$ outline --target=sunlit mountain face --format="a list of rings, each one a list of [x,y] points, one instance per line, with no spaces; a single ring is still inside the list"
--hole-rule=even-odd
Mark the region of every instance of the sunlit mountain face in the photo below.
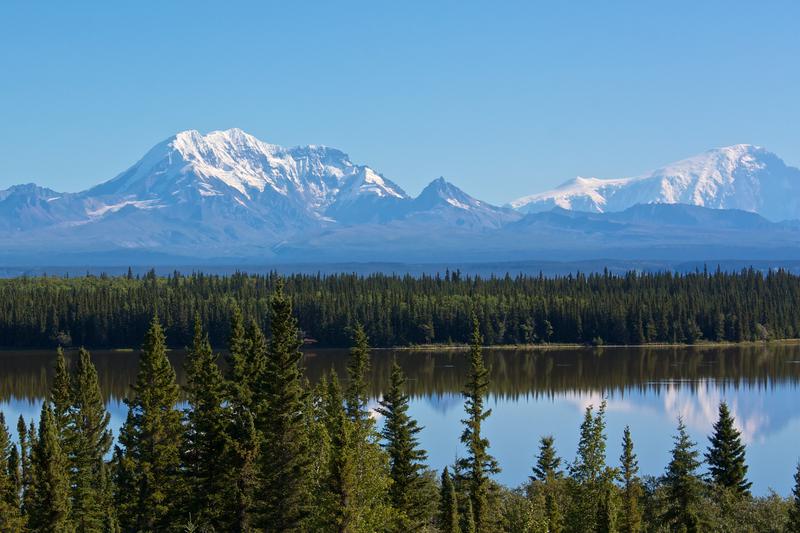
[[[270,144],[236,128],[204,133],[189,129],[161,141],[119,175],[78,193],[59,192],[30,183],[0,190],[0,261],[5,266],[68,266],[191,265],[362,262],[483,262],[537,260],[777,260],[800,259],[800,169],[786,165],[776,154],[750,144],[714,149],[636,177],[605,179],[576,177],[555,190],[529,195],[499,207],[477,198],[441,177],[430,182],[415,198],[377,169],[354,161],[342,150],[318,145],[286,147]],[[502,187],[502,176],[485,176]]]
[[[484,350],[486,362],[492,373],[487,404],[493,411],[484,428],[503,470],[497,479],[511,486],[524,482],[529,474],[540,436],[554,434],[558,451],[567,463],[574,458],[580,424],[585,408],[607,402],[608,463],[616,465],[622,431],[627,424],[631,427],[643,474],[660,476],[667,462],[678,417],[682,417],[699,449],[704,452],[720,400],[728,402],[748,449],[750,475],[756,494],[765,494],[770,487],[788,495],[800,437],[800,413],[795,409],[800,399],[800,346],[779,345],[714,348],[620,348],[553,350]],[[408,377],[407,390],[411,397],[411,413],[425,428],[419,436],[435,469],[450,464],[462,450],[458,442],[464,401],[461,395],[467,371],[467,357],[462,351],[399,351],[381,350],[373,353],[369,379],[372,410],[388,385],[392,359],[396,356]],[[36,415],[52,379],[53,352],[25,352],[0,354],[0,406],[8,420]],[[138,370],[136,352],[95,352],[93,356],[116,431],[125,418],[124,398]],[[304,360],[307,375],[313,383],[332,370],[344,379],[347,353],[339,350],[307,350]],[[169,353],[180,383],[184,378],[182,352]]]

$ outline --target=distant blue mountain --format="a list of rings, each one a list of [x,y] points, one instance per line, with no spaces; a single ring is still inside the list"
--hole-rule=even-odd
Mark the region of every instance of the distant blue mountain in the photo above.
[[[353,163],[344,152],[323,146],[285,148],[266,143],[235,129],[205,134],[186,130],[158,144],[133,166],[107,182],[78,193],[62,193],[27,183],[0,192],[0,266],[155,264],[275,264],[353,262],[496,262],[511,261],[654,260],[658,261],[800,259],[800,222],[769,220],[756,212],[792,214],[800,203],[800,174],[771,153],[745,145],[717,150],[660,170],[648,178],[605,181],[591,179],[570,188],[570,202],[562,201],[565,193],[510,207],[498,207],[472,197],[442,177],[431,182],[415,199],[399,186],[370,167]],[[616,210],[609,209],[611,192],[620,206],[632,198],[644,201]],[[690,189],[696,204],[672,203]],[[714,209],[703,206],[747,205],[754,209]],[[578,197],[593,199],[583,212]],[[656,183],[659,196],[647,196]],[[626,190],[639,191],[633,197]]]

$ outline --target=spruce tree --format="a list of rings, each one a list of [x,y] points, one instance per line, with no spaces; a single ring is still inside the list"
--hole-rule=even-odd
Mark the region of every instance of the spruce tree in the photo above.
[[[303,521],[309,513],[310,498],[309,489],[309,473],[310,457],[303,410],[306,405],[302,371],[300,365],[302,355],[300,351],[301,342],[290,299],[284,294],[282,282],[278,282],[275,292],[270,301],[270,337],[265,371],[262,380],[263,391],[261,404],[258,408],[260,419],[256,424],[263,437],[261,452],[261,472],[262,482],[258,500],[261,505],[258,525],[270,531],[292,531],[302,529]]]
[[[642,513],[640,507],[640,500],[643,494],[643,488],[638,475],[639,469],[637,456],[634,451],[633,443],[629,427],[626,426],[623,433],[622,452],[620,459],[620,479],[622,483],[622,501],[620,517],[618,526],[621,533],[638,533],[642,528]]]
[[[258,484],[258,458],[260,454],[261,438],[256,427],[255,402],[255,388],[263,393],[263,387],[259,390],[259,384],[250,373],[248,359],[251,349],[252,335],[248,337],[239,307],[234,305],[230,318],[230,336],[228,340],[229,348],[225,375],[225,382],[229,404],[230,420],[226,433],[226,444],[230,454],[226,457],[229,482],[230,501],[233,508],[230,515],[235,522],[234,531],[249,531],[252,526],[252,517],[256,488]]]
[[[554,445],[554,439],[551,435],[540,438],[539,452],[536,459],[536,463],[533,468],[533,475],[528,477],[530,481],[529,490],[529,497],[533,497],[534,491],[540,491],[544,499],[544,515],[549,533],[560,533],[563,529],[563,516],[561,506],[562,481],[563,473],[560,468],[561,461],[556,452]]]
[[[745,446],[742,442],[740,433],[735,427],[733,418],[726,403],[722,402],[719,406],[719,417],[713,428],[713,432],[709,439],[710,445],[705,456],[712,482],[719,487],[732,490],[740,494],[749,494],[749,490],[752,484],[746,480],[747,468],[745,457]]]
[[[463,507],[460,513],[460,528],[462,533],[479,533],[475,518],[475,513],[472,502],[472,499],[467,495],[463,503]]]
[[[408,415],[409,396],[404,393],[405,378],[395,358],[393,362],[389,389],[380,402],[377,412],[384,416],[384,425],[382,433],[385,448],[389,455],[390,471],[392,482],[389,492],[391,503],[398,515],[398,531],[418,530],[429,521],[428,510],[429,499],[426,490],[427,479],[423,475],[427,453],[419,447],[417,435],[421,430],[416,421]]]
[[[116,453],[116,489],[115,498],[118,507],[120,524],[124,530],[162,530],[170,527],[175,506],[180,495],[180,444],[183,431],[180,412],[176,407],[180,394],[175,373],[166,355],[165,338],[158,318],[154,317],[145,338],[132,398],[124,400],[128,406],[128,416],[120,431],[119,444]]]
[[[482,338],[478,321],[474,318],[473,323],[472,345],[470,350],[468,382],[464,391],[466,418],[461,421],[464,426],[460,441],[466,446],[467,456],[459,461],[461,469],[464,473],[467,491],[469,496],[475,530],[479,533],[489,530],[490,522],[490,476],[500,472],[497,462],[489,453],[489,440],[482,435],[482,424],[491,414],[491,409],[484,409],[484,396],[488,393],[489,371],[485,366],[482,351]]]
[[[21,510],[23,515],[27,515],[28,510],[32,493],[30,489],[32,472],[31,465],[31,450],[33,442],[35,442],[35,432],[29,431],[23,418],[20,414],[17,424],[17,430],[20,452],[19,457],[21,480]]]
[[[22,482],[21,459],[17,446],[12,443],[9,450],[8,459],[8,470],[9,478],[12,484],[12,490],[9,496],[13,501],[13,507],[17,508],[22,516],[22,494],[23,486]]]
[[[238,305],[234,305],[231,310],[230,323],[230,335],[228,341],[228,352],[226,358],[226,378],[229,389],[229,395],[233,404],[244,406],[253,409],[253,393],[254,385],[249,372],[247,359],[250,349],[250,345],[241,311]]]
[[[800,462],[798,462],[794,476],[794,482],[795,482],[790,500],[789,518],[786,527],[786,533],[800,533]]]
[[[613,482],[615,472],[606,466],[606,450],[605,417],[606,402],[603,401],[595,415],[592,405],[586,408],[584,419],[581,425],[579,442],[576,459],[570,467],[571,487],[573,496],[569,518],[572,529],[576,531],[587,532],[594,531],[597,526],[595,521],[599,515],[598,508],[601,504],[609,484]]]
[[[695,448],[695,444],[689,437],[683,420],[679,418],[678,432],[674,439],[674,446],[671,453],[672,458],[667,467],[663,482],[667,495],[667,509],[664,515],[664,521],[679,531],[693,532],[699,529],[698,507],[701,499],[702,483],[696,472],[700,465],[698,458],[699,453]]]
[[[73,522],[78,532],[98,531],[102,529],[111,501],[107,499],[108,495],[104,490],[106,473],[104,458],[112,443],[112,435],[108,428],[110,416],[106,410],[96,370],[92,362],[88,351],[80,349],[71,395],[73,403],[69,426],[73,441],[71,461],[72,469],[73,505],[72,512]]]
[[[18,476],[18,462],[16,456],[16,447],[11,441],[3,413],[0,411],[0,531],[15,533],[23,530],[24,522],[22,518],[20,506]]]
[[[327,496],[323,504],[329,508],[324,511],[324,521],[329,529],[336,531],[349,531],[354,520],[352,511],[354,486],[354,478],[351,449],[352,429],[352,423],[348,420],[343,404],[343,396],[336,372],[331,370],[331,375],[328,381],[324,406],[324,419],[331,446],[329,472],[327,487]]]
[[[615,533],[618,531],[617,526],[614,489],[613,485],[608,484],[605,488],[600,498],[599,504],[597,508],[596,524],[595,529],[596,533]]]
[[[49,401],[44,401],[42,408],[38,436],[31,452],[31,495],[28,513],[28,527],[35,532],[73,532],[74,528],[70,520],[70,485],[68,460],[60,446],[58,430]]]
[[[392,512],[388,490],[392,483],[389,470],[389,457],[380,444],[380,437],[375,428],[375,422],[368,409],[368,399],[367,375],[370,365],[370,351],[366,334],[360,325],[356,325],[353,334],[353,343],[349,355],[347,368],[348,384],[345,395],[345,407],[349,437],[346,452],[351,467],[352,479],[350,506],[353,529],[359,531],[371,531],[388,523]]]
[[[52,403],[53,415],[62,444],[69,440],[69,429],[71,418],[72,394],[73,390],[70,373],[64,353],[61,347],[58,347],[57,352],[56,365],[54,378],[50,394],[50,400]],[[68,453],[68,451],[64,446],[64,453]]]
[[[461,533],[459,512],[458,509],[458,500],[455,485],[450,475],[447,467],[445,467],[441,476],[439,511],[439,528],[442,533]]]
[[[528,477],[532,481],[536,481],[545,482],[549,479],[559,479],[564,475],[560,468],[561,460],[557,454],[554,445],[554,437],[551,435],[541,437],[540,441],[539,452],[536,459],[536,463],[533,468],[533,475]]]
[[[358,323],[354,326],[353,339],[353,344],[350,350],[347,368],[348,383],[346,397],[346,411],[349,419],[362,425],[370,417],[367,408],[368,399],[367,380],[367,374],[369,370],[369,349],[367,337],[362,325]]]
[[[222,530],[232,529],[234,522],[231,518],[235,516],[227,488],[236,480],[229,470],[230,462],[226,431],[230,415],[227,409],[226,385],[207,336],[202,330],[199,315],[195,319],[193,343],[186,356],[186,391],[189,407],[186,414],[187,422],[182,455],[187,479],[187,500],[185,510],[197,522]]]
[[[250,410],[234,406],[227,442],[232,460],[229,469],[228,477],[232,479],[227,489],[231,491],[229,504],[233,507],[230,518],[234,522],[233,531],[248,532],[252,530],[252,514],[255,503],[255,494],[259,479],[257,462],[260,454],[261,438],[256,428],[254,416]]]

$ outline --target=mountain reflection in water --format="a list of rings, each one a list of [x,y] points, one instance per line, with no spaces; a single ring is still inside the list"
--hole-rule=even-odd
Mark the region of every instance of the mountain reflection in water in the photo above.
[[[770,487],[788,495],[800,437],[800,415],[796,407],[800,398],[800,345],[771,345],[767,346],[667,348],[630,348],[535,350],[486,349],[485,355],[491,374],[489,406],[494,410],[485,430],[503,470],[497,479],[512,486],[527,480],[540,436],[554,434],[557,448],[568,463],[574,456],[582,410],[588,405],[598,405],[603,398],[608,399],[608,464],[616,465],[623,427],[630,424],[643,473],[659,476],[667,462],[677,417],[682,415],[694,439],[703,450],[720,401],[727,400],[748,445],[748,459],[755,492],[763,495]],[[450,463],[459,452],[458,438],[463,411],[461,393],[468,363],[464,352],[436,349],[425,351],[376,350],[372,357],[370,387],[374,404],[388,384],[392,360],[395,356],[408,376],[407,389],[412,399],[411,412],[425,428],[420,436],[435,469]],[[0,352],[0,405],[13,431],[17,416],[36,416],[53,376],[54,352]],[[99,351],[92,354],[108,404],[115,433],[126,415],[122,400],[135,380],[139,353]],[[307,350],[304,360],[308,377],[313,382],[332,370],[345,379],[346,350]],[[169,353],[181,384],[184,379],[182,351]]]

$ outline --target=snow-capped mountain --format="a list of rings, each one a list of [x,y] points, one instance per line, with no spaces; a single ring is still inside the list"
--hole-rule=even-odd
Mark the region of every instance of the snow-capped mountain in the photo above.
[[[303,226],[324,222],[332,213],[341,212],[343,206],[349,206],[351,217],[368,219],[373,213],[352,213],[356,209],[380,210],[383,202],[390,203],[409,198],[402,189],[369,167],[352,164],[345,152],[322,146],[285,148],[263,142],[237,128],[203,135],[196,131],[185,131],[157,145],[132,167],[113,179],[83,193],[89,206],[86,213],[97,215],[126,206],[147,210],[179,206],[215,205],[218,210],[224,206],[229,215],[238,211],[251,218],[262,219],[268,225],[280,228]]]
[[[687,204],[718,209],[737,209],[754,212],[774,221],[800,218],[800,169],[788,166],[776,155],[760,147],[742,144],[707,151],[697,156],[674,163],[637,177],[607,179],[576,177],[553,190],[531,195],[512,201],[509,206],[524,213],[542,212],[557,207],[579,211],[600,212],[620,211],[637,204],[656,203]]]
[[[432,219],[449,221],[452,225],[477,229],[496,229],[509,222],[520,219],[520,215],[511,209],[498,207],[476,199],[443,178],[439,177],[424,188],[422,192],[409,204],[406,218],[424,222]]]
[[[55,249],[42,243],[55,241],[58,246],[78,251],[86,249],[166,249],[188,254],[259,254],[267,256],[288,242],[348,227],[390,223],[434,227],[462,226],[474,229],[495,228],[520,216],[517,212],[478,201],[443,179],[434,181],[416,200],[407,195],[402,188],[368,166],[354,164],[343,151],[316,145],[288,148],[266,143],[236,128],[202,134],[194,130],[181,132],[152,147],[138,162],[114,178],[80,193],[61,193],[31,185],[16,186],[0,193],[0,236],[0,243],[12,249]]]
[[[608,180],[578,178],[553,191],[519,200],[501,208],[472,197],[443,178],[435,179],[416,198],[369,166],[354,164],[344,152],[324,146],[282,147],[266,143],[238,129],[204,133],[184,131],[154,146],[133,166],[108,181],[79,193],[62,193],[28,183],[0,191],[0,265],[85,264],[202,264],[207,261],[239,262],[424,261],[490,261],[532,259],[558,260],[588,258],[788,258],[800,257],[800,222],[769,222],[800,217],[800,170],[786,166],[776,155],[746,144],[712,151],[635,178]]]

